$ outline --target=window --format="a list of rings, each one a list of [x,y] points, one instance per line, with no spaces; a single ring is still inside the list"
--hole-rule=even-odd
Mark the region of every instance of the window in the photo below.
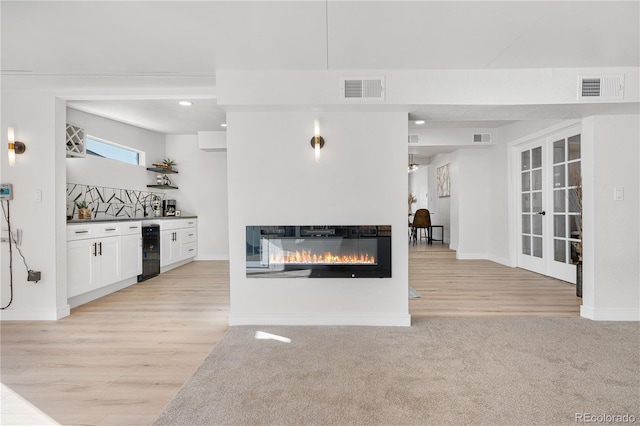
[[[142,153],[136,150],[90,136],[87,136],[86,141],[86,150],[87,154],[115,160],[134,165],[141,165]]]

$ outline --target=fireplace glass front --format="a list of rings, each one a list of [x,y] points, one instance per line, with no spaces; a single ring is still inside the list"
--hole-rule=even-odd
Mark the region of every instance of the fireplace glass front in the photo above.
[[[386,278],[391,277],[391,226],[387,225],[383,226],[379,225],[366,226],[246,226],[246,276],[253,278],[284,277],[327,278]]]

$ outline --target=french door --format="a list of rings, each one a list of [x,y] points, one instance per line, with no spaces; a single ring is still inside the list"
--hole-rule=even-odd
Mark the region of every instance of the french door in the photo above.
[[[574,283],[576,278],[576,265],[579,256],[582,227],[581,220],[581,148],[580,129],[573,128],[517,147],[518,193],[518,266],[542,274]]]

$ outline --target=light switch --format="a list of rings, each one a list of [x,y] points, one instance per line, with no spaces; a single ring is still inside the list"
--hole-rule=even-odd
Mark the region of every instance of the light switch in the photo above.
[[[614,187],[614,201],[620,201],[624,200],[624,188],[622,187]]]
[[[38,203],[42,202],[42,190],[35,190],[34,193],[34,202]]]

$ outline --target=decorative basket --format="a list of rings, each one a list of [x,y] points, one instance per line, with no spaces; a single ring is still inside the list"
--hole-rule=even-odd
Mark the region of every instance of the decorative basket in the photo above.
[[[91,219],[91,210],[88,208],[82,208],[78,210],[78,219]]]

